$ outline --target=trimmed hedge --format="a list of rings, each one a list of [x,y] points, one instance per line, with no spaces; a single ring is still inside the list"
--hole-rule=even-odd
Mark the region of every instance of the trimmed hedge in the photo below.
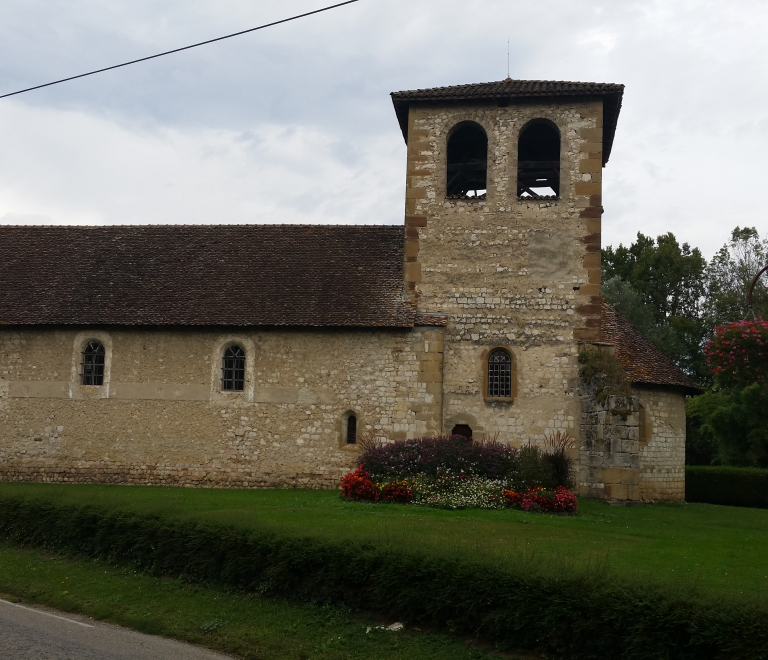
[[[562,660],[655,659],[708,660],[758,660],[768,658],[768,609],[753,600],[731,602],[692,591],[676,593],[663,587],[619,582],[596,570],[587,575],[574,572],[536,572],[525,566],[519,568],[471,562],[406,550],[383,549],[368,543],[336,543],[116,511],[89,506],[66,506],[39,499],[1,497],[0,502],[0,537],[8,541],[125,562],[152,573],[226,585],[237,589],[314,602],[335,602],[376,611],[407,622],[430,625],[497,643],[501,649],[530,648]]]
[[[700,466],[686,466],[686,501],[714,504],[758,508],[768,508],[768,470],[753,468],[720,467]]]

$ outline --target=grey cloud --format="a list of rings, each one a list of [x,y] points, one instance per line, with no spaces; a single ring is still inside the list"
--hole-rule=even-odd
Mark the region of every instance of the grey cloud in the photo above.
[[[512,77],[622,82],[628,86],[613,151],[605,176],[603,233],[606,243],[630,242],[638,229],[651,234],[669,231],[712,254],[726,239],[736,223],[766,227],[759,196],[761,156],[768,146],[767,108],[768,10],[763,0],[744,0],[736,12],[727,0],[630,1],[600,0],[540,0],[535,4],[501,0],[365,0],[346,8],[199,49],[0,102],[0,130],[5,156],[0,165],[0,214],[42,215],[55,221],[110,222],[286,221],[339,222],[401,221],[405,152],[388,94],[396,90],[502,79],[506,74],[507,37],[511,38]],[[47,0],[5,0],[0,7],[0,89],[8,90],[201,40],[318,7],[318,0],[258,3],[247,0],[129,1],[52,3]],[[744,181],[743,190],[722,183],[728,180]],[[645,163],[653,163],[656,176],[650,176]]]

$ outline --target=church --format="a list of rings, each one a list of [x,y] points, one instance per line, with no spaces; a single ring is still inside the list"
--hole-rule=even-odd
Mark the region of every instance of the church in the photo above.
[[[697,386],[601,299],[602,171],[610,158],[622,100],[622,84],[509,80],[393,93],[394,110],[407,146],[404,222],[398,226],[217,225],[0,227],[0,480],[197,486],[334,488],[355,464],[363,434],[386,441],[449,433],[513,444],[542,444],[548,434],[560,429],[574,438],[579,494],[616,502],[684,500],[685,399]],[[578,356],[584,350],[610,351],[622,362],[632,383],[632,396],[623,402],[594,400],[580,380]]]

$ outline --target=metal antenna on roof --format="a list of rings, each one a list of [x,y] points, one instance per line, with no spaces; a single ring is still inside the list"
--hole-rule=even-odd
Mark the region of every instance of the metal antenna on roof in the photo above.
[[[510,73],[510,40],[508,36],[508,58],[507,56],[508,63],[507,61],[508,67],[508,72],[506,80],[511,80]]]

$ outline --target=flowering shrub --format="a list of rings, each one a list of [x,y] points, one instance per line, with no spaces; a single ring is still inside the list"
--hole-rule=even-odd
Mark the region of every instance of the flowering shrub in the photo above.
[[[452,509],[472,508],[495,509],[504,508],[505,504],[503,494],[504,489],[509,485],[503,481],[465,475],[442,475],[438,477],[417,477],[412,481],[413,497],[413,503],[432,507]]]
[[[407,503],[451,509],[468,508],[500,509],[509,506],[535,511],[575,511],[576,497],[562,486],[570,480],[570,460],[567,455],[571,440],[567,434],[559,433],[549,439],[548,452],[532,445],[519,450],[498,442],[474,443],[462,437],[422,438],[372,446],[360,455],[358,468],[341,479],[341,493],[347,499],[362,501]]]
[[[539,486],[534,486],[522,491],[517,491],[510,489],[503,492],[504,499],[507,506],[526,511],[575,513],[578,505],[575,495],[566,488],[559,486],[552,491]]]
[[[510,507],[526,511],[547,512],[577,512],[577,503],[574,494],[562,486],[552,489],[536,486],[518,490],[513,489],[508,480],[497,480],[467,475],[444,474],[437,477],[421,476],[412,479],[383,482],[373,482],[369,473],[362,466],[342,478],[341,491],[344,498],[358,501],[408,503],[431,507],[451,509],[477,508],[486,509],[499,509]]]
[[[498,442],[474,443],[461,436],[420,438],[393,442],[363,452],[359,458],[359,464],[365,466],[375,478],[414,476],[429,476],[436,477],[443,474],[474,474],[493,479],[502,478],[517,470],[519,463],[519,452],[514,448]]]
[[[355,471],[347,474],[341,480],[341,493],[344,498],[358,501],[385,502],[395,502],[406,503],[412,501],[413,493],[406,480],[381,483],[374,483],[369,472],[367,472],[363,466],[359,466]]]
[[[407,503],[413,499],[413,491],[408,481],[403,480],[388,482],[380,485],[379,489],[378,500],[386,502]]]
[[[346,474],[341,480],[341,493],[345,498],[360,501],[376,501],[378,498],[378,490],[372,481],[370,473],[366,471],[363,466],[359,466],[356,471]]]
[[[716,326],[714,338],[706,344],[705,353],[708,364],[719,384],[724,387],[745,386],[755,383],[762,385],[768,384],[768,321],[762,319],[744,320]]]

